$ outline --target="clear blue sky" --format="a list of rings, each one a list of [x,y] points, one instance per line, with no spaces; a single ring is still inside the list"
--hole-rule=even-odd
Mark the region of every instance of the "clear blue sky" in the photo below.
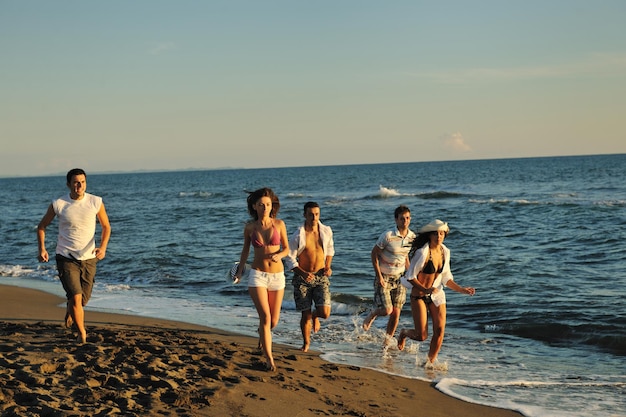
[[[92,172],[202,168],[300,166],[616,153],[626,153],[626,1],[597,0],[389,1],[349,0],[273,1],[252,0],[194,1],[176,0],[96,1],[0,0],[0,177],[63,173],[76,166]]]

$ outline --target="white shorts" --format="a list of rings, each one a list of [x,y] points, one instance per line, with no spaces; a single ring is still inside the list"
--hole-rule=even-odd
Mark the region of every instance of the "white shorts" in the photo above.
[[[248,287],[262,287],[266,288],[270,291],[276,291],[281,290],[285,288],[285,276],[284,271],[276,273],[271,273],[260,271],[255,269],[251,269],[248,275]]]

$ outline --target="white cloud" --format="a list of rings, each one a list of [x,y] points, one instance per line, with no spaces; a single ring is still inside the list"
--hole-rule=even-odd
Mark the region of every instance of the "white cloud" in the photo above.
[[[445,148],[451,150],[455,152],[469,152],[472,150],[471,145],[467,144],[462,134],[458,132],[451,134],[447,134],[442,137]]]
[[[158,55],[167,51],[170,50],[174,49],[176,45],[172,42],[164,42],[154,45],[148,52],[152,55]]]

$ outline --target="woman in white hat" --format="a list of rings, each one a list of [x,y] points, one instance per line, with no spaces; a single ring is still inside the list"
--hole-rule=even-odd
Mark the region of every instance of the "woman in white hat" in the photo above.
[[[430,345],[426,366],[432,366],[436,359],[443,341],[446,318],[446,302],[444,286],[463,294],[474,295],[476,290],[471,287],[462,287],[456,283],[450,270],[450,250],[442,243],[449,232],[448,224],[437,219],[421,228],[411,250],[411,262],[409,268],[402,280],[403,285],[410,289],[410,302],[414,325],[414,329],[401,329],[398,339],[398,350],[403,350],[407,337],[414,340],[423,341],[428,338],[428,313],[430,313],[433,329],[433,334]]]

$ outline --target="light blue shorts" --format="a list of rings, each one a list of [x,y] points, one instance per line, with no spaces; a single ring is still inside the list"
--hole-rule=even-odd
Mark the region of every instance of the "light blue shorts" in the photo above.
[[[263,287],[270,291],[276,291],[281,290],[285,288],[285,276],[284,271],[276,273],[271,273],[260,271],[255,269],[251,269],[248,275],[248,287]]]

